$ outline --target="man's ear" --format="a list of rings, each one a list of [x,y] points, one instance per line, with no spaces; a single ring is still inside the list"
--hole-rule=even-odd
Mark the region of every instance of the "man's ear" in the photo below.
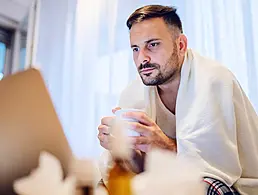
[[[183,56],[185,55],[185,53],[187,50],[188,43],[187,38],[184,34],[181,34],[178,39],[179,45],[179,54]]]

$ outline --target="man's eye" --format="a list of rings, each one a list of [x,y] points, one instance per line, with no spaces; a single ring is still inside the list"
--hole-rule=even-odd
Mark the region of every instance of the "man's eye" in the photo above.
[[[150,43],[150,47],[155,47],[159,45],[159,43]]]
[[[139,48],[133,48],[133,52],[138,52],[139,50]]]

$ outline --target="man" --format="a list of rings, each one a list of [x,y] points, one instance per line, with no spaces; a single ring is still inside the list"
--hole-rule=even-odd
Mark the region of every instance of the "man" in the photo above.
[[[205,58],[187,48],[187,38],[183,33],[181,21],[174,8],[160,5],[150,5],[138,9],[128,18],[127,25],[130,31],[130,41],[134,60],[141,79],[137,79],[123,91],[120,101],[120,108],[144,108],[147,114],[137,113],[127,113],[127,117],[136,118],[140,123],[131,123],[131,128],[142,135],[134,138],[135,151],[140,151],[144,155],[151,147],[157,147],[177,152],[177,155],[190,156],[201,162],[204,169],[202,174],[207,187],[207,194],[234,194],[253,195],[258,194],[258,118],[252,106],[236,79],[230,71],[216,62]],[[113,117],[104,117],[99,128],[99,136],[100,144],[108,150],[108,129]]]

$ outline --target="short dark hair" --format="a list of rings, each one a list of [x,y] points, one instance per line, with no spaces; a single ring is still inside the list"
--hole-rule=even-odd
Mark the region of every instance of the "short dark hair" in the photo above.
[[[134,23],[135,24],[149,19],[156,18],[163,18],[166,24],[170,25],[179,29],[180,32],[183,33],[182,24],[180,18],[176,12],[178,10],[174,7],[158,5],[148,5],[137,9],[130,15],[126,23],[126,24],[129,29],[130,30]]]

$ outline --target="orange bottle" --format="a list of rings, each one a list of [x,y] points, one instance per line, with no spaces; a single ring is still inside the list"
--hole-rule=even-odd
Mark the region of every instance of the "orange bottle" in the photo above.
[[[131,152],[129,140],[125,133],[125,128],[124,124],[122,120],[116,119],[113,124],[111,128],[111,141],[110,139],[111,147],[111,154],[113,158],[114,166],[110,169],[109,173],[108,184],[107,188],[108,188],[109,195],[132,195],[131,185],[131,181],[135,174],[131,171],[130,164],[128,163],[131,156]]]

